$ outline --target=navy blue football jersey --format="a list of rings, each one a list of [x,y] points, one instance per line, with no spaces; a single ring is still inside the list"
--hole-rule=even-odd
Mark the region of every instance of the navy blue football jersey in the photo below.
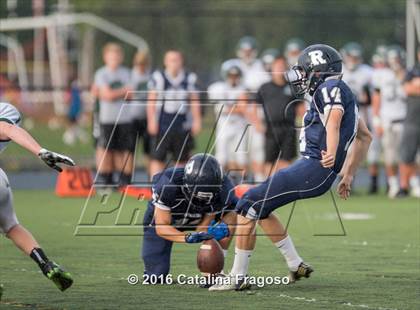
[[[310,108],[306,113],[304,117],[304,129],[302,129],[299,141],[301,154],[307,157],[321,159],[321,150],[327,150],[326,143],[326,134],[325,125],[327,121],[325,112],[333,106],[343,110],[343,115],[340,128],[340,136],[339,143],[336,155],[336,161],[333,170],[338,173],[342,168],[348,149],[356,134],[358,123],[358,108],[355,97],[349,87],[341,79],[329,79],[320,85],[315,92],[312,98]]]
[[[211,204],[198,206],[191,203],[184,194],[183,189],[184,168],[169,168],[154,176],[152,182],[152,187],[153,195],[148,207],[155,207],[170,211],[172,216],[172,225],[181,228],[193,228],[198,225],[206,214],[210,214],[221,215],[226,212],[234,209],[238,200],[235,194],[233,185],[230,179],[225,175],[220,193]]]

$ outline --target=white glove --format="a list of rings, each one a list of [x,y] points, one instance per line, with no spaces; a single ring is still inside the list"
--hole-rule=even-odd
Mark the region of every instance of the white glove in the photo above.
[[[41,149],[38,155],[38,157],[42,160],[50,167],[58,171],[58,172],[62,172],[62,168],[56,164],[61,163],[62,163],[66,165],[73,166],[75,165],[74,161],[69,157],[64,155],[59,154],[45,149]]]

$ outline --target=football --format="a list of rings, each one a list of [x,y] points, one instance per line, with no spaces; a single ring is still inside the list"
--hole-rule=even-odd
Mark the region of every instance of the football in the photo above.
[[[197,264],[198,268],[202,273],[215,274],[219,273],[223,270],[224,264],[224,257],[222,249],[219,243],[216,240],[212,239],[211,240],[207,240],[202,243],[198,251],[197,256]]]

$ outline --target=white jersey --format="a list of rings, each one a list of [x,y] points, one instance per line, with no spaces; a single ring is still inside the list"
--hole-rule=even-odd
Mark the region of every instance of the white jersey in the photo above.
[[[349,70],[343,65],[343,75],[342,80],[347,83],[350,88],[360,103],[360,99],[363,95],[365,91],[371,89],[372,81],[373,69],[368,65],[364,64],[360,64],[353,70]]]
[[[0,102],[0,121],[4,121],[10,123],[10,124],[19,125],[21,120],[21,117],[19,111],[12,105],[8,103],[2,102]],[[0,140],[0,152],[1,152],[6,148],[10,141],[11,140]]]
[[[218,114],[222,105],[228,107],[228,109],[224,109],[221,113],[227,113],[229,109],[235,104],[240,96],[246,92],[246,88],[241,84],[233,86],[226,82],[222,81],[219,81],[212,84],[208,87],[208,97],[210,101],[216,103],[215,112]]]
[[[238,64],[243,74],[243,83],[246,88],[251,92],[256,92],[262,84],[263,84],[271,80],[269,73],[267,73],[265,69],[261,60],[255,59],[251,64],[247,64],[238,58]]]
[[[130,123],[133,118],[130,112],[130,109],[121,110],[126,102],[123,97],[114,101],[99,100],[99,122],[102,124],[114,124],[117,122],[121,124]],[[116,89],[124,87],[131,86],[131,73],[129,69],[121,66],[114,71],[112,71],[105,66],[96,71],[94,81],[95,85],[99,88],[107,86],[108,87]]]
[[[406,115],[406,104],[405,100],[406,96],[402,86],[402,81],[398,79],[395,73],[391,69],[387,68],[383,68],[379,69],[375,69],[372,77],[373,89],[380,91],[380,98],[381,102],[380,115],[382,121],[385,126],[392,124],[390,123],[401,121],[405,119]]]
[[[245,86],[241,84],[234,86],[224,81],[219,81],[210,85],[208,89],[208,97],[210,102],[215,103],[214,109],[217,116],[218,116],[222,108],[222,111],[217,124],[217,132],[215,156],[218,159],[222,166],[226,166],[229,162],[233,162],[245,167],[247,161],[247,154],[246,150],[247,146],[247,135],[243,134],[246,132],[247,122],[244,116],[236,113],[229,114],[230,110],[237,102],[239,97],[246,92]]]
[[[186,114],[189,110],[188,106],[189,102],[190,94],[196,91],[197,75],[191,72],[180,71],[176,77],[172,77],[165,71],[156,70],[152,75],[147,88],[157,92],[158,98],[157,107],[161,108],[164,102],[163,112],[170,114],[180,113],[181,114]]]
[[[147,98],[148,82],[150,78],[150,72],[141,73],[137,70],[133,68],[131,75],[131,83],[135,92],[133,95],[133,99],[132,103],[131,112],[134,119],[146,119],[146,110]]]

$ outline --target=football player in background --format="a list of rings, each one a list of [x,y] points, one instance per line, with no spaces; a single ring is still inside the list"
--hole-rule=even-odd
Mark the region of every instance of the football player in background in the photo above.
[[[373,69],[368,65],[363,63],[363,50],[360,44],[355,42],[349,42],[342,47],[341,52],[343,59],[343,81],[346,82],[356,97],[359,108],[359,113],[370,130],[372,127],[371,114],[372,116],[371,105],[372,79]],[[369,193],[374,194],[378,192],[378,167],[379,155],[372,157],[372,161],[369,162],[369,172],[371,177],[370,182]]]
[[[4,234],[8,238],[21,250],[35,261],[45,276],[52,281],[62,292],[71,286],[73,282],[71,275],[60,266],[53,261],[49,259],[32,234],[21,225],[19,223],[14,210],[12,193],[8,179],[4,171],[0,167],[0,233]],[[20,114],[16,108],[9,103],[0,102],[0,153],[4,150],[11,141],[15,142],[35,155],[45,162],[48,166],[60,172],[63,170],[57,165],[62,163],[67,165],[74,166],[73,160],[66,156],[49,151],[41,147],[37,141],[25,130],[19,127],[21,119]]]
[[[401,186],[401,190],[398,196],[403,198],[409,194],[409,190],[411,187],[411,195],[420,199],[420,185],[419,178],[417,174],[416,155],[420,155],[420,123],[419,119],[420,111],[420,47],[417,52],[417,63],[407,74],[405,78],[403,87],[407,97],[407,115],[404,124],[401,146],[400,180]]]
[[[264,50],[261,55],[261,60],[263,63],[265,71],[270,74],[272,70],[271,67],[274,60],[280,56],[280,52],[278,49],[274,48],[269,48],[265,50]]]
[[[216,158],[208,154],[197,154],[191,157],[184,168],[169,168],[153,176],[152,184],[153,197],[150,201],[144,216],[143,229],[144,234],[141,254],[144,264],[144,273],[149,276],[155,276],[157,280],[165,283],[165,277],[169,274],[172,246],[174,242],[192,244],[215,238],[220,244],[226,257],[231,239],[233,235],[236,221],[236,215],[233,211],[237,202],[232,182],[224,173]]]
[[[341,80],[342,68],[342,60],[339,53],[332,47],[322,44],[308,46],[299,56],[297,64],[287,74],[287,79],[295,90],[297,97],[308,91],[313,99],[304,119],[305,126],[301,133],[300,148],[303,157],[288,167],[279,171],[260,185],[248,190],[238,203],[235,210],[238,214],[237,222],[235,254],[234,264],[229,276],[231,280],[209,287],[210,291],[229,290],[240,290],[249,288],[246,279],[249,263],[256,241],[255,228],[257,221],[266,234],[285,257],[290,273],[290,278],[292,282],[304,277],[308,277],[313,270],[309,265],[305,264],[297,252],[290,237],[278,219],[272,212],[276,209],[296,200],[320,196],[330,189],[339,172],[342,178],[338,185],[338,193],[344,200],[349,197],[353,178],[359,165],[366,155],[371,139],[371,135],[363,120],[359,119],[357,104],[353,94],[347,84]],[[353,142],[352,151],[347,155],[347,150]]]
[[[150,55],[144,51],[138,51],[135,55],[133,61],[133,66],[131,74],[131,83],[135,92],[132,94],[131,101],[131,110],[133,118],[133,131],[134,139],[133,148],[137,147],[135,143],[141,139],[143,143],[144,164],[148,173],[149,171],[150,139],[147,129],[147,115],[146,111],[147,103],[147,87],[151,74],[150,65]]]
[[[302,39],[298,38],[290,38],[286,43],[284,51],[284,56],[286,59],[288,63],[289,67],[290,67],[294,66],[297,62],[300,54],[305,47],[306,45],[304,41]]]
[[[224,62],[221,67],[221,74],[223,81],[216,82],[210,85],[208,89],[208,97],[211,103],[215,103],[214,109],[217,120],[215,148],[215,156],[224,169],[229,172],[229,175],[239,182],[244,175],[246,171],[248,159],[247,148],[247,138],[246,131],[248,122],[246,117],[247,107],[247,91],[241,81],[242,77],[242,72],[235,58]]]
[[[124,185],[131,183],[132,171],[132,146],[134,141],[132,127],[132,116],[128,106],[125,106],[125,98],[128,92],[132,90],[131,85],[131,75],[130,70],[122,65],[124,55],[121,46],[115,43],[107,43],[103,49],[103,60],[105,65],[96,71],[94,81],[94,90],[99,100],[99,109],[98,114],[99,120],[99,136],[97,142],[97,157],[101,156],[97,161],[97,169],[98,175],[95,181],[100,184],[109,185],[114,185],[113,177],[114,173],[118,173],[120,177],[119,184]]]
[[[379,168],[379,163],[381,158],[382,148],[381,142],[381,138],[375,131],[375,127],[373,124],[373,118],[372,97],[371,99],[370,116],[369,130],[371,130],[373,139],[367,155],[368,170],[371,177],[371,181],[369,191],[370,194],[376,194],[379,188],[378,179],[380,169]],[[372,66],[371,87],[371,97],[373,96],[374,91],[373,86],[376,82],[374,80],[381,76],[381,71],[387,67],[386,59],[387,47],[384,45],[378,45],[372,57]]]
[[[238,63],[243,74],[243,83],[249,92],[249,98],[251,101],[255,99],[256,93],[259,87],[270,79],[269,75],[264,68],[262,61],[257,58],[258,54],[257,42],[254,37],[247,36],[240,39],[237,46],[237,51]],[[263,129],[254,127],[256,126],[251,126],[249,132],[249,158],[251,162],[251,169],[254,175],[254,182],[261,182],[266,179],[264,168],[264,160],[265,156],[264,152],[265,138]],[[260,106],[253,107],[251,103],[249,106],[250,111],[257,111],[256,117],[258,117],[264,124],[264,112]]]
[[[271,72],[271,81],[263,84],[257,92],[256,102],[264,108],[266,122],[265,129],[265,136],[266,140],[265,151],[265,158],[266,174],[270,175],[274,173],[278,170],[287,167],[297,155],[297,136],[295,128],[295,122],[296,114],[300,112],[303,108],[300,102],[295,101],[290,86],[285,79],[284,74],[288,69],[288,65],[286,59],[281,56],[277,56],[272,63]]]
[[[406,118],[406,98],[402,85],[405,76],[404,61],[404,52],[402,48],[398,46],[390,46],[387,51],[387,62],[389,67],[374,72],[373,79],[373,83],[374,91],[372,99],[373,123],[376,133],[381,139],[384,155],[385,167],[389,189],[387,194],[391,198],[395,198],[400,189],[398,177],[398,170],[397,166],[400,160],[399,156],[404,119]]]
[[[148,131],[152,139],[151,150],[150,175],[152,176],[164,169],[169,154],[171,160],[177,165],[183,166],[188,159],[194,146],[194,138],[201,130],[201,112],[199,96],[196,91],[197,75],[184,69],[184,56],[179,50],[168,50],[164,56],[164,70],[156,70],[152,75],[148,86],[147,121]]]

